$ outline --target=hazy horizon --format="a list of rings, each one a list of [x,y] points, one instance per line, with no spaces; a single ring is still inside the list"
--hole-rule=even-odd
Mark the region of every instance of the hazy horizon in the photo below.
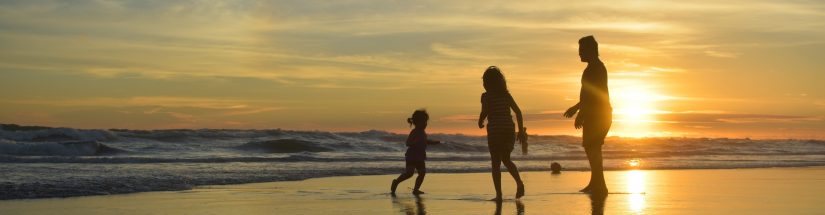
[[[819,59],[825,55],[825,2],[817,1],[634,1],[584,2],[412,1],[406,2],[360,1],[336,2],[269,1],[1,1],[0,6],[0,100],[0,123],[78,128],[169,129],[270,129],[340,131],[381,130],[405,134],[410,128],[404,120],[417,108],[427,108],[432,118],[427,132],[479,135],[486,133],[475,125],[480,108],[481,75],[488,65],[501,67],[511,92],[524,112],[529,134],[581,135],[560,113],[577,101],[583,64],[577,57],[577,39],[593,34],[600,44],[600,55],[607,68],[615,122],[609,136],[640,137],[644,136],[825,139],[825,62]]]

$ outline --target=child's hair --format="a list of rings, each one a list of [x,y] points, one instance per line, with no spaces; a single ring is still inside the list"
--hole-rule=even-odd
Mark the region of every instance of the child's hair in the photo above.
[[[580,48],[581,46],[584,53],[585,54],[586,54],[590,57],[595,57],[599,56],[598,48],[598,44],[594,37],[595,36],[590,35],[588,36],[583,37],[578,41]]]
[[[429,117],[429,116],[425,109],[417,109],[412,115],[412,117],[408,118],[407,121],[410,125],[410,126],[414,125],[418,125],[420,123],[428,121]]]
[[[483,83],[484,87],[487,92],[507,92],[506,80],[500,70],[495,66],[491,66],[486,69],[483,75]]]

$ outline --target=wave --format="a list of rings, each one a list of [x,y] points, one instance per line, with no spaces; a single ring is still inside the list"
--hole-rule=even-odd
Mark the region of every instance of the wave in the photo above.
[[[57,142],[42,142],[36,143],[18,142],[4,141],[0,140],[0,155],[27,156],[89,156],[112,155],[128,151],[103,144],[96,141]]]
[[[324,146],[320,144],[308,141],[292,139],[282,139],[278,140],[274,140],[255,142],[250,142],[237,147],[238,149],[260,151],[270,153],[286,153],[309,152],[325,152],[334,151],[335,149],[328,147]]]
[[[177,129],[163,130],[89,129],[58,128],[34,126],[0,125],[0,140],[21,145],[3,145],[0,154],[26,156],[30,155],[57,156],[99,155],[97,148],[114,148],[151,156],[173,153],[177,156],[200,156],[211,153],[221,158],[220,150],[229,151],[236,157],[246,157],[236,153],[268,153],[272,154],[305,153],[339,153],[343,154],[381,152],[402,152],[406,150],[405,141],[407,135],[375,130],[356,132],[296,131],[276,129],[262,130],[216,129]],[[766,154],[789,155],[820,155],[825,153],[825,140],[763,140],[716,138],[632,138],[608,137],[604,149],[605,156],[624,156],[657,157],[705,155],[762,155]],[[428,147],[428,151],[435,153],[475,153],[479,155],[487,155],[486,137],[457,134],[431,134],[430,138],[444,143]],[[568,136],[541,136],[530,137],[530,155],[553,155],[582,152],[580,137]],[[96,142],[103,147],[86,146],[88,149],[73,150],[74,146],[61,146],[71,142]]]
[[[10,124],[4,124],[0,126],[0,139],[19,141],[46,142],[45,141],[55,142],[64,141],[111,141],[117,139],[117,134],[107,130],[84,129],[62,128],[57,128],[34,126],[21,126]]]

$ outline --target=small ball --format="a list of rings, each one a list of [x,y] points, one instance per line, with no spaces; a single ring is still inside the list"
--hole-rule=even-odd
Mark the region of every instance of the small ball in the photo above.
[[[551,170],[553,174],[559,174],[562,168],[560,164],[556,162],[552,162],[551,165]]]

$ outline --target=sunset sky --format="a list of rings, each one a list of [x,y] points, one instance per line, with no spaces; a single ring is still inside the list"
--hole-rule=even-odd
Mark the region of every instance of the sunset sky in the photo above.
[[[383,130],[403,133],[409,128],[405,120],[416,108],[427,108],[431,115],[429,133],[485,134],[475,123],[480,109],[481,77],[485,68],[494,64],[503,70],[511,92],[525,114],[527,130],[534,134],[580,134],[560,113],[577,101],[581,74],[585,66],[577,57],[577,39],[593,34],[600,43],[601,57],[607,67],[615,121],[610,136],[750,137],[755,138],[825,138],[825,1],[752,0],[732,1],[261,1],[72,1],[0,0],[0,123],[93,128],[165,129],[172,128],[236,128],[346,131]]]

